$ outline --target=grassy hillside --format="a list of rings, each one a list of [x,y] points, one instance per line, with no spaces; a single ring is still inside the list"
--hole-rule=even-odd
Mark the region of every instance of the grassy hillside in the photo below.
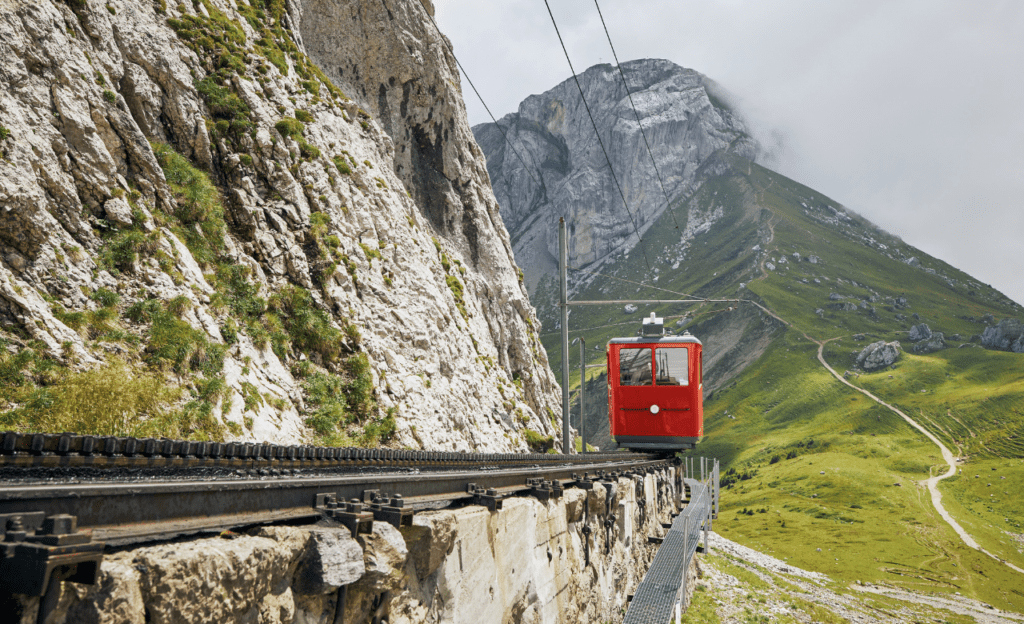
[[[982,546],[1024,568],[1024,539],[1019,514],[1024,498],[1024,355],[982,350],[977,337],[992,320],[1023,315],[1019,306],[991,287],[889,235],[827,197],[758,165],[730,156],[727,171],[674,205],[679,231],[667,213],[644,234],[650,270],[639,248],[599,269],[602,276],[578,288],[577,299],[676,298],[673,293],[756,301],[786,321],[785,326],[749,303],[643,306],[633,315],[618,307],[574,309],[569,323],[572,335],[586,338],[589,364],[603,363],[607,338],[636,333],[641,318],[655,310],[673,330],[689,329],[706,343],[706,437],[697,453],[719,457],[729,472],[718,529],[726,536],[839,579],[881,582],[917,589],[971,595],[1007,609],[1024,610],[1024,577],[965,545],[933,509],[927,489],[916,483],[945,468],[937,447],[892,412],[835,380],[816,359],[818,341],[828,341],[824,354],[829,363],[855,383],[905,411],[966,459],[961,475],[940,485],[948,509]],[[869,374],[854,370],[856,353],[875,340],[900,341],[905,351],[893,368]],[[543,319],[545,345],[556,368],[560,361],[553,280],[544,285],[536,299]],[[906,332],[919,322],[945,334],[948,348],[931,354],[914,354]],[[605,391],[588,385],[591,419],[599,424],[606,414]],[[688,217],[699,220],[715,214],[713,225],[681,244]],[[578,347],[570,349],[573,387],[579,384]],[[587,376],[593,380],[604,372],[594,367]]]

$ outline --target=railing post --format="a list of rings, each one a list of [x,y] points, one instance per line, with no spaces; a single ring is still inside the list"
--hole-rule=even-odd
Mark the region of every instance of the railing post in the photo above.
[[[715,461],[715,481],[714,516],[717,518],[719,511],[720,485],[720,465],[717,459]]]
[[[690,551],[690,516],[684,512],[684,548],[685,548],[683,557],[684,567],[682,573],[681,600],[685,600],[686,592],[688,564],[688,557],[686,556]]]
[[[705,556],[710,555],[709,537],[711,517],[711,500],[709,497],[708,501],[707,510],[705,514],[704,529],[704,550]],[[710,493],[710,487],[708,489]]]

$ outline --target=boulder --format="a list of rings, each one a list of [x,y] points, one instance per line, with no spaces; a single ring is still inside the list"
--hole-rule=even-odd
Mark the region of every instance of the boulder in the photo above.
[[[1004,319],[996,325],[985,328],[981,336],[981,342],[982,346],[989,349],[1018,352],[1024,352],[1024,325],[1018,319]]]
[[[889,342],[879,341],[868,345],[863,349],[857,357],[856,363],[860,367],[867,371],[878,370],[891,365],[897,361],[900,353],[900,343],[897,341]]]
[[[927,324],[921,323],[923,324],[916,325],[911,328],[908,334],[909,341],[917,342],[928,339],[932,337],[932,332]]]
[[[831,293],[829,296],[829,300],[832,301],[839,301],[845,299],[845,297],[837,293]]]
[[[122,226],[130,227],[133,223],[131,207],[125,199],[119,197],[115,197],[105,202],[103,206],[105,215],[107,220]]]
[[[928,353],[937,351],[947,347],[943,332],[935,332],[930,335],[928,339],[917,342],[912,349],[915,353]]]

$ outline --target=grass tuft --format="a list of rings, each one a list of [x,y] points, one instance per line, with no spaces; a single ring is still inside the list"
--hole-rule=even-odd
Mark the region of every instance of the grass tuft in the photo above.
[[[171,407],[181,394],[181,390],[167,385],[159,375],[134,370],[116,357],[104,365],[85,372],[65,372],[51,385],[31,389],[12,397],[20,406],[0,414],[0,426],[22,431],[58,433],[68,431],[89,435],[124,436],[169,435],[166,425],[177,416]],[[10,370],[24,365],[31,356],[27,350],[13,358],[0,356],[0,381],[4,379],[4,372],[8,373],[6,381],[11,382]]]

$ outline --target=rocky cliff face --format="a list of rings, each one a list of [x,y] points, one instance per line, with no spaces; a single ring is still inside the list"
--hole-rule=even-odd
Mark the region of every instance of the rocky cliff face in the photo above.
[[[525,449],[522,430],[557,433],[558,391],[533,328],[536,322],[463,108],[453,56],[428,19],[429,1],[329,3],[316,0],[195,0],[187,3],[1,0],[0,5],[0,213],[0,314],[4,375],[0,427],[86,429],[74,416],[90,369],[109,383],[89,404],[106,405],[118,396],[123,420],[98,412],[97,433],[171,435],[281,442],[388,443],[417,448],[499,450]]]
[[[615,252],[627,252],[638,243],[633,224],[616,187],[574,81],[570,78],[547,92],[524,99],[517,111],[498,121],[526,165],[518,159],[494,124],[480,124],[473,130],[487,157],[488,171],[506,223],[512,237],[517,261],[524,269],[531,289],[556,266],[558,250],[557,219],[565,216],[570,232],[569,262],[577,267],[602,262]],[[672,202],[693,192],[710,169],[716,169],[709,158],[721,149],[754,160],[759,150],[740,120],[723,101],[720,87],[701,74],[664,60],[644,59],[621,64],[664,185],[663,192],[620,75],[612,65],[595,65],[578,77],[636,225],[641,234],[666,210],[666,194]],[[679,224],[691,238],[714,223],[714,212],[697,215]]]

